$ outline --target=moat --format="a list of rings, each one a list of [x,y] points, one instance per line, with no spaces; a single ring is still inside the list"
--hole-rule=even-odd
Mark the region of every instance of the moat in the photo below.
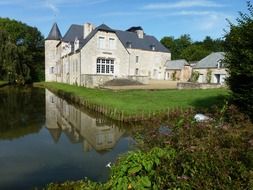
[[[68,103],[47,90],[38,88],[23,88],[5,87],[0,89],[0,162],[1,166],[0,175],[0,189],[31,189],[35,187],[41,187],[51,182],[62,182],[68,180],[77,180],[87,178],[92,180],[101,182],[106,181],[109,176],[110,169],[105,166],[110,162],[114,162],[119,155],[133,149],[134,145],[134,141],[128,132],[126,127],[120,126],[96,114],[88,112]]]

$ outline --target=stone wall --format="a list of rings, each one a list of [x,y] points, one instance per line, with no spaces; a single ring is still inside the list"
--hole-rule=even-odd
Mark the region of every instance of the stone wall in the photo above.
[[[112,75],[98,75],[94,74],[96,75],[88,74],[85,74],[81,75],[81,86],[83,86],[91,88],[98,87],[108,81],[112,80],[115,77]]]
[[[185,82],[181,82],[177,83],[177,88],[180,89],[205,89],[220,88],[225,86],[220,84],[215,84],[201,83]]]
[[[45,81],[49,81],[48,82],[52,81],[56,81],[56,64],[57,58],[56,45],[60,42],[57,40],[46,40],[45,43]]]
[[[165,78],[165,66],[164,66],[167,61],[171,60],[171,53],[160,52],[152,51],[148,51],[128,48],[127,50],[130,52],[130,61],[129,59],[130,66],[129,75],[149,76],[150,79],[160,80],[164,80]],[[138,70],[138,73],[136,73],[136,70]]]

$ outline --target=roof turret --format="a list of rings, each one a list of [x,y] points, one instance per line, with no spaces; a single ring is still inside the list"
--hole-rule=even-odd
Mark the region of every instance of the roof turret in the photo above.
[[[61,40],[62,38],[62,36],[58,27],[57,23],[54,23],[50,32],[47,38],[45,39],[48,40]]]

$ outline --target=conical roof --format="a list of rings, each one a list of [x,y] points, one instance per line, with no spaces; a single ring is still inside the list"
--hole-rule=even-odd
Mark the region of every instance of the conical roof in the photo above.
[[[57,23],[54,23],[50,32],[47,38],[47,40],[61,40],[62,38],[62,36],[58,27]]]
[[[61,129],[57,128],[55,129],[51,129],[47,128],[51,135],[55,143],[57,143],[59,141],[61,134],[62,130],[61,132]]]

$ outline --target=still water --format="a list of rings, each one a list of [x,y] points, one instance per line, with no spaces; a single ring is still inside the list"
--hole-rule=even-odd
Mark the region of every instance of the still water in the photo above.
[[[115,161],[120,154],[124,153],[133,148],[133,140],[128,134],[126,128],[117,125],[103,118],[94,115],[86,111],[69,104],[64,100],[56,96],[48,90],[35,88],[21,88],[8,87],[0,89],[0,185],[0,189],[31,189],[34,187],[41,187],[51,182],[62,182],[66,180],[75,180],[82,179],[86,177],[92,180],[101,182],[106,181],[109,175],[110,169],[105,167],[107,163]]]

